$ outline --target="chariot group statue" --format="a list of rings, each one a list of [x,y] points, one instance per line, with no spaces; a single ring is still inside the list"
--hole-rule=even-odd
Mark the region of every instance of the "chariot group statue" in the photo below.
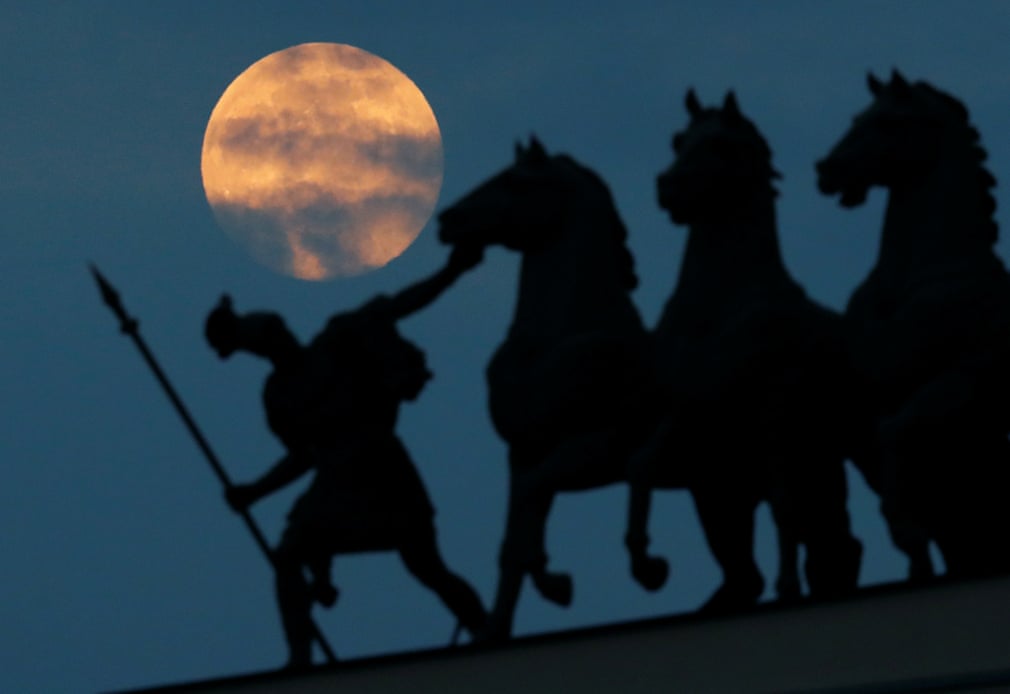
[[[721,613],[756,605],[766,584],[753,556],[754,517],[759,503],[769,503],[778,534],[779,564],[775,587],[780,600],[798,600],[804,581],[812,599],[842,596],[856,591],[863,547],[850,528],[845,461],[851,461],[877,495],[894,545],[907,556],[910,580],[928,580],[935,574],[928,548],[935,543],[951,576],[977,576],[1010,570],[1004,536],[1010,525],[1010,277],[992,248],[997,237],[991,175],[983,166],[985,153],[960,101],[923,82],[910,83],[896,70],[887,83],[869,76],[872,103],[816,168],[820,190],[850,208],[862,203],[871,187],[882,186],[889,194],[877,262],[841,314],[811,300],[783,262],[776,220],[776,173],[770,146],[730,91],[718,106],[704,106],[692,89],[686,94],[687,123],[672,136],[673,163],[656,178],[657,201],[675,226],[686,228],[687,243],[673,290],[655,327],[646,327],[630,295],[638,283],[626,228],[604,179],[569,155],[552,153],[535,137],[516,147],[513,162],[439,214],[439,239],[453,248],[447,265],[428,279],[332,318],[308,345],[300,344],[276,313],[238,314],[226,295],[206,319],[206,338],[222,358],[242,350],[267,359],[273,366],[262,395],[269,425],[285,447],[285,456],[260,479],[230,489],[227,501],[239,511],[312,469],[316,477],[292,510],[274,557],[278,602],[293,665],[311,660],[310,609],[337,600],[329,565],[338,553],[396,550],[410,572],[437,594],[477,643],[508,639],[525,578],[545,600],[567,607],[575,595],[572,576],[549,565],[546,526],[555,496],[623,482],[628,488],[626,541],[631,574],[646,590],[658,590],[671,573],[667,560],[649,553],[649,510],[655,490],[687,489],[724,580],[701,609]],[[399,405],[417,398],[429,376],[422,352],[397,332],[396,321],[429,305],[495,244],[521,254],[514,319],[486,367],[487,400],[494,429],[507,445],[508,497],[495,596],[487,612],[474,588],[447,568],[438,550],[431,502],[395,427]]]

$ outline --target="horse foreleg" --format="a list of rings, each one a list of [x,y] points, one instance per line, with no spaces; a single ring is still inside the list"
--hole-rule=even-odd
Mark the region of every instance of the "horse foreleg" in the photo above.
[[[756,604],[764,590],[764,580],[754,560],[753,553],[754,517],[757,500],[751,494],[739,492],[740,482],[729,479],[722,482],[696,486],[691,490],[702,527],[710,549],[723,572],[724,580],[721,586],[701,609],[706,612],[724,612],[747,608]]]
[[[919,525],[907,521],[900,512],[895,512],[887,501],[881,503],[881,512],[885,519],[892,543],[908,558],[908,580],[913,583],[929,581],[935,577],[935,571],[929,551],[930,538],[926,531]]]
[[[532,467],[521,468],[522,472],[513,472],[510,502],[516,510],[511,528],[531,549],[524,554],[531,563],[530,574],[535,586],[545,599],[566,607],[571,603],[573,591],[572,579],[568,574],[546,571],[545,537],[547,517],[555,494],[562,491],[571,491],[597,488],[622,480],[625,475],[619,431],[614,428],[586,432],[571,437],[554,447],[549,454]]]
[[[772,499],[770,505],[776,528],[779,558],[778,575],[775,586],[778,599],[782,601],[792,601],[798,599],[801,595],[801,584],[799,572],[799,538],[795,530],[795,518],[784,506],[784,502],[778,499]]]
[[[566,605],[571,602],[572,592],[571,578],[563,574],[553,574],[546,571],[547,556],[544,547],[544,540],[546,521],[554,496],[553,492],[540,490],[527,483],[524,473],[512,465],[505,533],[499,556],[499,580],[495,601],[489,616],[487,628],[477,636],[476,641],[493,641],[506,639],[511,635],[515,610],[519,599],[524,577],[530,573],[537,588],[545,598],[559,604]]]
[[[667,418],[637,451],[629,459],[627,474],[629,486],[629,498],[627,528],[625,536],[625,544],[629,554],[632,575],[645,590],[654,591],[664,586],[669,574],[669,564],[663,557],[648,555],[647,549],[649,544],[648,525],[651,507],[652,487],[656,483],[662,448],[672,429],[672,418]]]
[[[517,495],[517,507],[516,521],[509,529],[518,542],[518,553],[520,565],[529,573],[536,589],[544,599],[565,608],[571,604],[573,596],[573,582],[570,574],[559,572],[551,572],[547,570],[548,558],[545,547],[546,523],[555,494],[554,489],[532,488],[527,485]]]
[[[647,529],[651,503],[651,489],[645,485],[637,482],[629,485],[629,503],[628,522],[625,543],[630,556],[631,572],[636,581],[646,590],[655,591],[664,586],[669,574],[669,564],[663,557],[649,555],[647,551],[649,540]]]
[[[914,490],[916,486],[908,484],[908,477],[915,478],[902,471],[913,467],[904,461],[928,459],[931,452],[928,445],[916,447],[917,438],[909,433],[914,430],[908,425],[909,417],[884,420],[877,426],[880,445],[879,464],[880,469],[878,493],[881,499],[881,513],[885,520],[892,543],[909,559],[908,580],[913,583],[931,580],[935,574],[932,560],[929,553],[930,534],[922,516],[909,509],[916,505],[909,502],[909,496],[916,497],[915,493],[909,494],[910,488]]]

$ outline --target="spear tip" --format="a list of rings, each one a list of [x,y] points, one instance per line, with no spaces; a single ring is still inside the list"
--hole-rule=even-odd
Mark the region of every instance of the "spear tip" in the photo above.
[[[97,266],[93,261],[88,263],[89,270],[101,289],[104,291],[106,287],[110,287],[109,283],[99,270]]]
[[[98,285],[103,301],[117,316],[120,319],[123,332],[130,333],[136,331],[137,321],[128,316],[121,302],[118,291],[115,289],[98,269],[95,263],[91,262],[89,265],[90,270]]]

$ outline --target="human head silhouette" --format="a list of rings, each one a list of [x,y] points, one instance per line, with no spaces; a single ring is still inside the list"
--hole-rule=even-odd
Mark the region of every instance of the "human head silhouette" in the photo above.
[[[204,334],[209,344],[223,360],[238,351],[243,350],[269,359],[276,362],[298,347],[298,343],[287,327],[279,314],[271,312],[252,312],[242,315],[235,313],[230,295],[224,294],[215,308],[209,313],[205,323]]]

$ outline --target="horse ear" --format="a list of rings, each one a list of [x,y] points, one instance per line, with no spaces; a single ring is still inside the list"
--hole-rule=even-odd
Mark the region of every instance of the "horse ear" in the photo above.
[[[702,112],[703,108],[692,86],[688,91],[685,98],[685,105],[687,110],[691,116],[693,118],[697,116]]]
[[[233,307],[232,299],[228,293],[223,293],[220,299],[217,307],[226,310],[231,311]]]
[[[516,140],[514,147],[515,160],[518,162],[524,157],[526,153],[524,148],[522,144],[519,140]]]
[[[878,96],[884,91],[884,85],[871,71],[867,75],[867,83],[869,89],[874,96]]]
[[[734,119],[742,119],[743,117],[742,112],[741,112],[733,90],[729,90],[726,94],[723,105],[723,113]]]
[[[531,134],[527,151],[527,155],[532,163],[542,163],[547,161],[548,157],[546,150],[536,136]]]
[[[910,88],[910,84],[896,68],[892,70],[891,85],[898,94],[903,94],[908,92]]]

